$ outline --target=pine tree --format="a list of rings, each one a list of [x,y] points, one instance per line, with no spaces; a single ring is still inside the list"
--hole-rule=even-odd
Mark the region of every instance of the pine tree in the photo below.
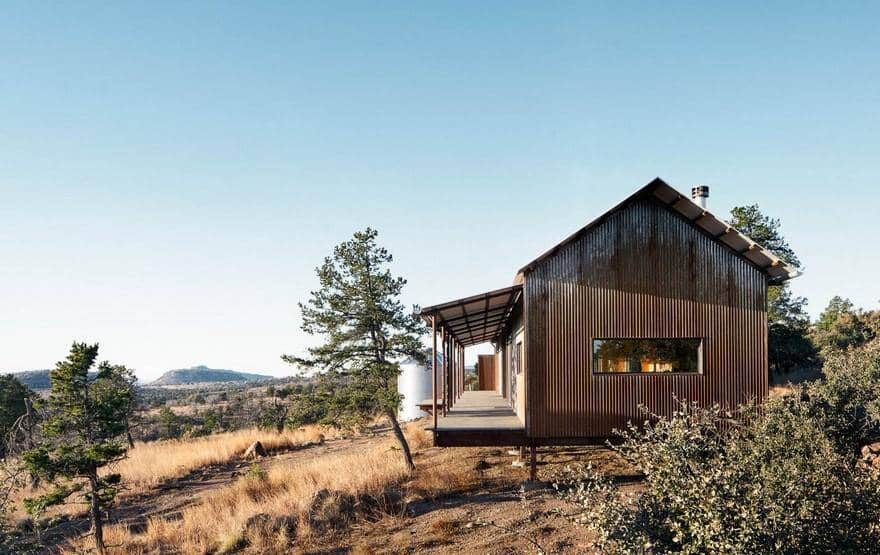
[[[793,295],[787,283],[768,287],[768,355],[770,371],[774,373],[782,373],[815,363],[816,351],[809,337],[809,318],[805,308],[808,300]],[[801,263],[791,246],[782,234],[780,221],[763,214],[757,204],[732,208],[730,225],[773,253],[794,268],[801,269]]]
[[[14,376],[10,374],[0,375],[0,458],[6,457],[7,441],[11,434],[16,435],[16,428],[27,415],[29,404],[34,399],[34,394]]]
[[[88,503],[93,536],[98,553],[103,555],[106,551],[103,539],[104,512],[112,505],[120,484],[120,476],[116,474],[101,474],[100,470],[113,462],[120,460],[126,453],[126,421],[133,407],[135,377],[127,368],[105,362],[100,363],[95,377],[89,376],[89,371],[97,362],[98,344],[74,343],[66,360],[59,362],[51,373],[51,392],[45,403],[46,415],[41,425],[42,441],[39,446],[24,453],[22,458],[29,471],[53,483],[54,489],[46,494],[25,501],[29,513],[39,514],[49,506],[62,503],[72,495],[85,490],[85,499]]]
[[[412,313],[407,313],[399,299],[406,280],[392,275],[387,265],[392,262],[391,254],[377,244],[378,231],[369,228],[354,234],[353,238],[336,246],[332,255],[316,271],[321,285],[306,304],[300,303],[303,318],[302,329],[307,333],[324,337],[324,344],[309,349],[309,357],[283,356],[284,360],[302,367],[322,371],[314,395],[323,401],[327,411],[326,420],[341,425],[361,424],[378,414],[386,416],[398,441],[408,469],[414,468],[409,446],[397,420],[401,398],[397,391],[397,378],[400,373],[399,362],[408,356],[424,361],[425,355],[420,339],[425,329]]]

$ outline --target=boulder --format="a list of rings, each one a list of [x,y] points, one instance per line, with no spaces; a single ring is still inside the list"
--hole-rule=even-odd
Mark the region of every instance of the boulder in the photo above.
[[[880,442],[875,442],[870,444],[866,445],[861,448],[861,457],[859,464],[871,472],[877,475],[880,475]]]
[[[254,441],[245,451],[242,458],[247,459],[255,459],[264,457],[269,456],[265,449],[262,445],[260,441]]]

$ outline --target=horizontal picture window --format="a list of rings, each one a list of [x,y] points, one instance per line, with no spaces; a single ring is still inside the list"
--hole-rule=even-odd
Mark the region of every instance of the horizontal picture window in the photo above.
[[[607,339],[594,339],[592,344],[594,373],[606,373],[610,374],[629,373],[660,374],[667,373],[702,373],[702,338],[609,338]]]

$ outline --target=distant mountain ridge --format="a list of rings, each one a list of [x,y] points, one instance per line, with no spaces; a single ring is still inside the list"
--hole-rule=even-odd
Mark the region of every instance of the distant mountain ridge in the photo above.
[[[213,369],[203,365],[199,365],[186,369],[177,369],[168,371],[148,385],[153,386],[167,386],[200,383],[243,382],[269,380],[274,379],[273,376],[242,372],[225,369]]]
[[[22,384],[33,390],[39,390],[50,389],[51,385],[50,378],[50,369],[42,369],[40,370],[36,370],[17,372],[12,373]]]

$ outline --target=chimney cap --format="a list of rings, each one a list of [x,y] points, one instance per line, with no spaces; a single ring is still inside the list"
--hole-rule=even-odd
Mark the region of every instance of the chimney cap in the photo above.
[[[700,185],[692,187],[692,198],[707,197],[709,196],[709,187],[704,185]]]

